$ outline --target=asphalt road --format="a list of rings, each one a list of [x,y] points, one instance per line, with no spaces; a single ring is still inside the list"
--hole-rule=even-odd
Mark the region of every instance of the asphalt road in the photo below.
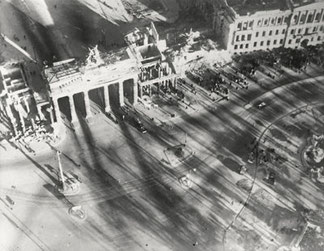
[[[250,203],[251,193],[236,185],[244,178],[253,182],[257,166],[250,164],[247,176],[242,176],[237,173],[239,166],[246,163],[250,151],[249,144],[255,138],[266,135],[265,130],[280,118],[305,105],[322,101],[324,88],[320,80],[312,79],[300,83],[288,84],[306,77],[290,75],[280,82],[268,79],[260,85],[251,84],[248,90],[234,92],[230,101],[210,105],[196,113],[176,119],[172,128],[164,129],[148,124],[148,134],[143,134],[127,123],[114,124],[100,113],[89,124],[80,119],[82,124],[73,131],[68,129],[68,135],[58,148],[67,156],[61,159],[67,176],[76,175],[82,179],[80,194],[67,197],[58,194],[55,189],[57,182],[57,162],[53,151],[44,152],[35,156],[8,147],[8,152],[1,149],[1,154],[14,153],[15,159],[7,159],[1,162],[1,200],[2,221],[11,228],[12,233],[3,246],[10,249],[27,247],[31,250],[215,250],[239,250],[239,246],[250,247],[249,238],[243,239],[237,245],[235,235],[258,237],[260,249],[275,250],[286,238],[273,230],[260,212],[266,210],[264,204]],[[102,31],[97,28],[103,26],[100,15],[91,12],[76,0],[70,6],[60,1],[55,9],[53,1],[47,1],[56,27],[47,26],[27,17],[23,1],[16,1],[12,4],[2,0],[1,5],[5,18],[9,18],[20,34],[26,34],[28,38],[23,46],[32,51],[28,43],[35,45],[37,58],[51,60],[54,53],[58,59],[86,55],[88,45],[94,45],[102,36]],[[305,204],[323,208],[323,196],[314,185],[304,177],[296,193],[288,178],[281,178],[279,184],[274,188],[267,185],[260,179],[255,180],[253,192],[264,191],[273,208],[284,208],[290,213],[295,212],[296,205]],[[163,151],[168,147],[183,143],[185,139],[196,155],[175,169],[163,164]],[[82,205],[88,217],[83,221],[79,221],[68,215],[68,209],[74,205]],[[177,179],[189,173],[194,184],[191,189],[184,189]],[[289,164],[294,181],[299,181],[301,171]],[[268,105],[261,111],[254,106],[261,100]],[[8,195],[15,201],[15,205],[10,206],[4,195]],[[120,31],[118,26],[112,25],[106,32]],[[1,30],[13,37],[13,33],[2,25]],[[67,17],[61,13],[71,13],[72,8],[79,9]],[[248,101],[253,106],[248,109],[244,108]],[[119,36],[110,43],[120,43]],[[290,162],[299,162],[294,156]],[[49,39],[45,37],[55,38],[55,42]],[[106,43],[107,49],[113,45]],[[2,233],[6,234],[6,229],[2,228]],[[57,8],[64,9],[55,13]]]

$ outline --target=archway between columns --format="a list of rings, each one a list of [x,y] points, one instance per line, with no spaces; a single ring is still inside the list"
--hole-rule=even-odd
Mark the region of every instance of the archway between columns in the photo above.
[[[61,112],[70,122],[71,120],[71,113],[69,97],[67,96],[59,98],[58,97],[57,103],[58,101],[59,111],[56,111],[57,114],[56,115],[57,119],[60,115],[61,117]]]

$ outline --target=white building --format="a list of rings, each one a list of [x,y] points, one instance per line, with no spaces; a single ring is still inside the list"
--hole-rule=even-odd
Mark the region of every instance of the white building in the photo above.
[[[218,35],[226,48],[231,53],[243,53],[258,50],[265,50],[283,46],[284,47],[297,48],[306,45],[315,45],[323,42],[324,34],[324,17],[323,13],[324,7],[324,0],[200,0],[194,4],[203,11],[205,18],[211,22],[216,34]],[[213,10],[213,14],[211,18],[211,7]]]

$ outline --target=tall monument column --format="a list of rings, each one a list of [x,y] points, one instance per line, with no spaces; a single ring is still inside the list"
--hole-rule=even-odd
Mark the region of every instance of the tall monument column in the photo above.
[[[71,122],[73,123],[77,121],[77,114],[75,109],[74,98],[73,100],[73,95],[70,95],[69,98],[70,107],[71,117]]]
[[[124,106],[124,98],[123,83],[122,81],[118,83],[119,89],[119,100],[120,106]]]
[[[104,96],[105,108],[105,112],[107,113],[111,111],[109,97],[109,89],[107,85],[105,85],[104,88]]]
[[[89,93],[88,91],[84,91],[84,99],[86,114],[86,118],[90,118],[92,116],[90,104]]]

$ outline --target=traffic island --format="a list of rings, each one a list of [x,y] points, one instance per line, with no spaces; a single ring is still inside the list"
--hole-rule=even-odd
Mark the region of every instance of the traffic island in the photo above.
[[[171,166],[172,167],[176,167],[183,162],[187,160],[192,156],[193,156],[193,152],[192,149],[185,144],[181,144],[173,147],[170,147],[164,150],[164,155],[165,153],[166,160],[163,159],[163,162],[167,165]]]
[[[78,205],[79,206],[74,206],[70,208],[68,212],[70,216],[78,220],[85,220],[87,216],[84,209],[83,210],[82,206]]]

